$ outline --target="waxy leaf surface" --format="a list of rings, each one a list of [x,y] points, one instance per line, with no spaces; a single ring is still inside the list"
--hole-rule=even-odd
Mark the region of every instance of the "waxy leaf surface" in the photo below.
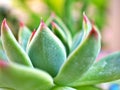
[[[26,52],[26,50],[27,44],[30,36],[31,34],[31,32],[26,26],[22,25],[21,24],[20,29],[18,35],[18,40],[20,44],[23,48]]]
[[[27,54],[28,53],[24,53],[26,52],[24,51],[16,40],[10,29],[7,24],[5,19],[4,18],[1,28],[1,34],[2,44],[6,54],[10,61],[16,62],[22,64],[29,66],[33,67],[32,66],[32,64]]]
[[[35,34],[32,39],[28,47],[27,51],[30,58],[34,66],[36,67],[44,70],[51,74],[53,76],[55,76],[58,72],[61,66],[64,62],[66,59],[66,53],[65,48],[62,43],[52,32],[44,23],[45,22],[41,22],[41,23]]]
[[[60,27],[54,22],[52,22],[52,30],[55,35],[59,38],[64,45],[66,49],[67,55],[69,54],[70,50],[69,44],[67,40],[66,35]]]
[[[72,44],[72,40],[70,32],[68,29],[59,17],[58,17],[53,14],[52,14],[48,20],[47,20],[46,24],[52,29],[50,24],[52,23],[50,22],[53,22],[57,24],[61,29],[64,33],[66,37],[68,46],[69,46],[69,49],[70,49]],[[69,52],[70,52],[71,51],[69,51]]]
[[[4,61],[0,61],[0,87],[4,87],[13,89],[14,90],[50,90],[51,86],[52,88],[54,84],[53,85],[53,80],[51,76],[47,73],[41,70],[30,68],[26,66],[21,65],[12,63],[8,63]]]
[[[78,34],[74,37],[72,45],[71,52],[75,50],[82,42],[83,40],[84,42],[84,40],[86,37],[86,35],[87,37],[92,28],[92,24],[90,22],[88,18],[85,14],[84,12],[83,14],[83,25],[82,30],[78,33],[80,34]]]
[[[94,62],[100,50],[101,45],[101,41],[100,41],[101,39],[99,34],[100,33],[96,31],[94,27],[93,27],[91,31],[85,39],[83,43],[82,41],[82,45],[81,43],[76,50],[72,53],[71,54],[61,68],[58,74],[55,78],[55,83],[59,85],[67,85],[71,86],[72,84],[70,83],[72,83],[79,79],[89,68]]]
[[[107,56],[104,58],[95,63],[88,71],[88,72],[85,73],[83,77],[80,78],[82,79],[77,80],[74,84],[74,86],[87,85],[95,84],[100,83],[107,82],[120,79],[120,52],[117,52],[112,54],[108,56]]]

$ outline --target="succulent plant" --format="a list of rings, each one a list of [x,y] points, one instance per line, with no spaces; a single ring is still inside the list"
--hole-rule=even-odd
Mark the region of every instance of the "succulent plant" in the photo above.
[[[102,83],[120,79],[120,52],[117,52],[109,55],[105,57],[98,61],[96,61],[96,59],[100,51],[101,47],[101,37],[99,32],[95,26],[95,25],[91,24],[91,23],[85,14],[83,14],[83,30],[79,33],[72,39],[69,31],[62,21],[57,17],[50,17],[46,23],[46,25],[41,19],[41,22],[37,30],[32,32],[24,25],[21,22],[20,29],[18,36],[18,42],[15,38],[6,22],[6,20],[4,19],[1,26],[1,38],[2,44],[0,48],[1,55],[0,58],[0,88],[5,88],[8,90],[101,90],[95,85]]]

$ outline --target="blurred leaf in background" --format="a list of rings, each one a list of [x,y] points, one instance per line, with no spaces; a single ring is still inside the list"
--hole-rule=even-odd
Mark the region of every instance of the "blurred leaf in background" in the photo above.
[[[102,30],[102,29],[104,25],[106,20],[105,17],[106,19],[107,4],[107,0],[45,0],[46,3],[51,11],[53,11],[65,21],[67,26],[68,26],[73,35],[77,32],[78,32],[78,30],[82,29],[82,15],[84,11],[86,12],[89,17],[93,20],[100,30]]]
[[[18,19],[14,16],[11,14],[11,10],[5,7],[2,7],[1,5],[0,10],[0,25],[2,21],[5,17],[8,21],[8,22],[12,29],[12,31],[15,36],[16,38],[17,36],[19,24],[18,23]]]
[[[41,17],[44,19],[42,20],[46,20],[51,13],[52,12],[53,12],[63,20],[71,32],[73,36],[80,30],[82,29],[81,22],[82,24],[82,16],[83,12],[87,12],[86,13],[92,21],[94,21],[97,26],[98,26],[99,30],[102,30],[103,26],[104,27],[106,19],[107,4],[107,0],[11,0],[13,1],[13,5],[24,11],[28,16],[27,24],[31,29],[32,30],[36,27],[38,27],[34,25],[38,25]]]
[[[47,20],[45,19],[49,16],[47,8],[43,1],[45,0],[41,1],[43,0],[12,0],[12,3],[14,7],[20,11],[23,11],[21,12],[26,14],[26,21],[23,21],[27,23],[25,24],[32,30],[37,27],[38,24],[39,26],[39,23],[42,16],[43,20]]]

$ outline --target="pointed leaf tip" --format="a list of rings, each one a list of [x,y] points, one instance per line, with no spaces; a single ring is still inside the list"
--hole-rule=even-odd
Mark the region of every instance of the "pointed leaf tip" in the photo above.
[[[52,19],[53,18],[56,16],[54,12],[52,12],[51,15]]]
[[[83,13],[83,19],[85,22],[86,24],[88,20],[88,19],[84,11]]]
[[[36,32],[36,30],[35,28],[31,35],[30,40],[31,41],[34,36]]]
[[[6,67],[7,65],[7,63],[5,61],[1,60],[0,63],[0,68]]]
[[[21,26],[19,27],[24,27],[24,22],[22,21],[20,21],[19,25]]]
[[[2,23],[2,26],[6,26],[7,25],[6,20],[6,19],[5,17]]]
[[[97,40],[98,36],[98,33],[95,26],[93,24],[92,29],[90,33],[90,35],[94,35]]]
[[[54,22],[53,21],[51,22],[52,28],[56,28],[56,26]]]
[[[46,26],[43,20],[41,20],[40,27],[42,28]],[[42,30],[41,28],[40,30]]]

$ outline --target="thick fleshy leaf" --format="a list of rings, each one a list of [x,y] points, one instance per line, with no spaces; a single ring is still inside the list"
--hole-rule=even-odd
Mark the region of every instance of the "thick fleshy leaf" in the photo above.
[[[52,22],[52,29],[54,34],[61,40],[64,45],[66,49],[67,55],[69,54],[70,50],[69,44],[67,40],[66,36],[62,29],[54,22]]]
[[[64,86],[62,87],[63,86],[59,87],[61,86],[57,86],[51,89],[52,90],[77,90],[77,89],[70,87],[65,86],[67,87]]]
[[[27,54],[26,52],[25,54],[25,52],[18,43],[12,33],[6,22],[6,21],[4,18],[1,28],[1,34],[2,44],[4,49],[6,53],[8,58],[10,59],[8,60],[15,62],[29,66],[33,67],[32,66],[32,64]]]
[[[53,80],[51,76],[47,73],[41,70],[37,70],[37,69],[30,68],[26,66],[21,65],[12,63],[8,63],[4,61],[0,61],[0,87],[13,88],[11,89],[18,90],[50,90],[51,87],[53,87]]]
[[[7,60],[7,57],[3,49],[2,42],[1,41],[1,37],[0,39],[0,60]]]
[[[66,55],[65,48],[62,43],[51,31],[44,23],[43,20],[40,25],[32,39],[29,45],[28,44],[28,48],[27,51],[30,58],[34,66],[36,67],[44,70],[51,74],[53,76],[55,76],[59,70],[61,66],[66,59]]]
[[[95,63],[88,71],[81,79],[77,80],[74,84],[74,86],[87,85],[100,83],[107,82],[120,79],[120,52],[116,52],[116,53],[110,55],[105,57],[106,58],[101,59],[100,61]]]
[[[89,20],[85,14],[84,12],[83,15],[83,27],[81,28],[83,28],[81,32],[80,30],[80,33],[76,36],[75,37],[73,40],[71,51],[71,52],[77,48],[81,43],[83,40],[84,42],[84,37],[85,39],[87,35],[88,35],[92,28],[92,25]]]
[[[95,60],[100,50],[101,45],[100,36],[98,30],[97,32],[94,26],[93,27],[91,31],[87,37],[85,39],[83,43],[82,41],[82,45],[81,43],[76,50],[72,53],[71,54],[61,68],[58,74],[55,78],[55,83],[59,85],[66,85],[71,86],[72,84],[70,83],[72,83],[79,79],[89,68],[93,63]]]
[[[52,30],[51,23],[51,22],[55,22],[61,29],[61,31],[62,29],[66,37],[69,48],[71,48],[72,42],[72,38],[69,30],[62,21],[62,20],[53,13],[52,14],[49,19],[48,19],[46,23],[48,27],[49,26]]]
[[[80,90],[102,90],[102,89],[95,86],[80,86],[82,87],[78,87],[75,89]]]
[[[26,50],[27,45],[30,35],[31,35],[31,31],[21,22],[20,23],[20,29],[18,35],[18,40],[20,44],[23,48],[26,52]]]

